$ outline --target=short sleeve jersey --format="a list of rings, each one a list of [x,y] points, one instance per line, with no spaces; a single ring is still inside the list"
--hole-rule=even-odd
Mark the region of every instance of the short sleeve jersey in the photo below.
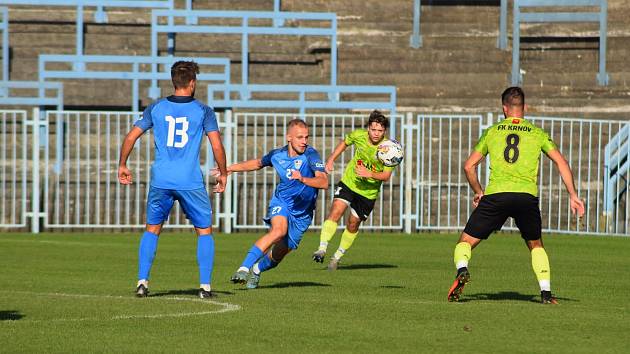
[[[312,214],[314,209],[318,194],[318,189],[306,185],[298,180],[290,179],[293,170],[298,170],[302,176],[307,178],[314,177],[316,171],[325,173],[324,165],[318,152],[313,148],[309,146],[305,149],[304,153],[293,157],[289,156],[288,149],[288,145],[284,147],[272,150],[261,158],[263,167],[273,167],[278,175],[280,180],[275,189],[274,196],[284,202],[291,214],[297,217]]]
[[[488,195],[503,192],[520,192],[538,196],[537,180],[540,155],[541,151],[547,153],[557,148],[548,134],[525,119],[509,117],[492,126],[484,131],[474,150],[484,155],[490,154],[490,173],[489,182],[484,193]]]
[[[136,121],[134,125],[145,131],[153,127],[155,154],[155,159],[151,169],[151,186],[164,189],[187,190],[199,189],[204,187],[203,178],[199,160],[200,146],[203,137],[209,132],[219,130],[214,110],[189,96],[170,96],[156,101],[146,108],[140,120]]]
[[[353,191],[363,196],[368,199],[373,200],[377,198],[382,182],[381,180],[370,178],[365,178],[357,176],[355,172],[355,167],[361,164],[371,171],[375,172],[392,171],[395,167],[386,167],[376,156],[378,144],[374,145],[370,142],[367,130],[363,129],[359,129],[352,132],[345,137],[344,142],[347,146],[354,145],[355,149],[354,156],[347,166],[342,177],[341,181]]]

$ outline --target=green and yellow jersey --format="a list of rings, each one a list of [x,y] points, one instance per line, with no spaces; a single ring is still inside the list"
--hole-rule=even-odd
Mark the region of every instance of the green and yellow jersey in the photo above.
[[[486,195],[504,192],[520,192],[538,196],[538,190],[537,181],[540,155],[540,151],[547,153],[557,148],[547,133],[523,118],[508,117],[485,130],[482,135],[474,150],[484,155],[490,154],[490,173],[489,182],[485,190]]]
[[[355,167],[360,164],[364,165],[368,169],[374,172],[393,171],[394,167],[386,167],[376,156],[377,148],[379,144],[373,145],[370,141],[367,130],[363,129],[359,129],[352,132],[345,137],[344,141],[347,146],[355,145],[355,151],[352,159],[347,166],[342,177],[341,181],[353,191],[369,199],[373,200],[377,198],[382,182],[383,181],[372,178],[368,178],[358,177],[355,172]],[[386,138],[380,142],[386,141]]]

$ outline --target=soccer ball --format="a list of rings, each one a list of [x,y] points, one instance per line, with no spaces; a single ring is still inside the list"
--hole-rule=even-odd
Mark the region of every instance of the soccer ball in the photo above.
[[[380,144],[377,148],[376,156],[385,166],[392,167],[396,166],[402,162],[404,155],[404,151],[402,145],[398,142],[394,140],[386,140]]]

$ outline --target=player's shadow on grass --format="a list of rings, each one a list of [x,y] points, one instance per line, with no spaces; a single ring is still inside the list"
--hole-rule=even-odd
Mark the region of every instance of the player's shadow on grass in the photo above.
[[[340,264],[337,270],[350,270],[371,269],[381,269],[394,268],[398,268],[398,266],[397,265],[387,264],[352,264],[346,265]],[[326,270],[328,269],[323,269]]]
[[[159,292],[152,293],[148,296],[153,297],[173,296],[182,295],[188,295],[197,296],[199,291],[199,289],[185,289],[181,290],[170,290]],[[212,293],[219,295],[234,295],[234,293],[233,292],[225,291],[219,291],[212,289]]]
[[[19,320],[23,318],[24,317],[19,311],[13,310],[7,310],[5,311],[0,311],[0,321],[10,321]]]
[[[282,288],[303,287],[328,287],[332,286],[330,284],[326,284],[314,282],[281,282],[283,283],[270,284],[272,285],[259,286],[259,289],[263,289],[266,288],[270,289],[277,288]]]
[[[467,294],[463,294],[459,302],[464,302],[484,300],[511,300],[529,302],[540,303],[540,295],[522,294],[517,292],[507,291],[495,293],[485,293]],[[577,301],[569,298],[556,297],[557,300],[562,301]]]

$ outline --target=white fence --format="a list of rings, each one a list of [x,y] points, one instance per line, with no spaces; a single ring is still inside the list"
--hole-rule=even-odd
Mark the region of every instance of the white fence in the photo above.
[[[140,228],[144,226],[145,207],[153,145],[150,131],[138,141],[127,163],[134,174],[134,185],[121,186],[116,178],[120,143],[139,113],[119,112],[37,111],[0,111],[0,140],[1,186],[0,227],[11,229],[29,229],[38,233],[40,221],[44,229],[98,228],[115,229]],[[419,230],[462,230],[470,213],[472,194],[462,170],[462,165],[483,129],[498,119],[498,115],[412,115],[395,117],[399,139],[406,149],[405,161],[396,170],[391,180],[384,184],[375,208],[365,227],[374,230],[397,230],[410,233]],[[628,166],[630,122],[540,117],[528,117],[536,124],[549,132],[572,167],[580,196],[587,202],[586,216],[578,220],[570,214],[568,198],[557,171],[549,159],[541,157],[539,186],[544,231],[564,233],[628,235],[630,231]],[[277,181],[273,169],[263,169],[255,172],[232,175],[224,195],[213,195],[214,225],[224,231],[266,228],[262,221]],[[271,149],[283,145],[286,124],[296,114],[233,114],[228,112],[218,116],[229,163],[259,157]],[[325,160],[345,134],[366,124],[367,115],[323,115],[311,114],[303,117],[311,125],[310,142]],[[331,202],[333,190],[353,152],[349,148],[336,163],[329,189],[320,193],[313,228],[318,228],[324,220]],[[189,228],[190,224],[176,206],[168,222],[167,227]],[[205,143],[201,156],[203,170],[208,171],[214,164],[209,144]],[[614,158],[606,157],[605,150],[611,139],[618,145],[608,149],[617,153]],[[487,165],[482,163],[479,170],[482,183],[487,179]],[[615,183],[604,193],[605,176]]]
[[[618,121],[558,118],[546,117],[528,117],[533,123],[549,132],[554,141],[569,163],[574,173],[576,187],[581,198],[585,200],[587,211],[584,217],[578,220],[570,212],[568,196],[557,170],[549,158],[542,156],[539,168],[539,196],[544,231],[557,233],[610,234],[628,235],[630,231],[629,207],[630,203],[628,196],[629,183],[627,169],[623,172],[622,163],[628,164],[629,146],[625,144],[625,158],[616,159],[616,171],[622,171],[612,188],[615,197],[613,211],[605,211],[604,177],[606,164],[604,151],[610,140],[624,130],[630,128],[630,121]],[[415,220],[415,229],[438,230],[462,230],[471,211],[472,194],[462,169],[463,163],[472,149],[483,129],[503,116],[489,114],[485,117],[480,115],[420,115],[407,118],[402,130],[407,137],[406,156],[405,189],[414,190],[415,199],[406,201],[406,210],[413,210],[407,220]],[[482,163],[479,169],[480,181],[484,184],[488,177],[487,164]],[[506,228],[515,228],[510,218]]]

